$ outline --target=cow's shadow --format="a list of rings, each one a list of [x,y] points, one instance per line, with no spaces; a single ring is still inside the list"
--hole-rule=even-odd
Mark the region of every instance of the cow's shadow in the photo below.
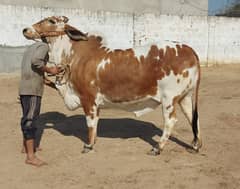
[[[151,123],[127,118],[123,118],[121,119],[100,119],[98,123],[98,137],[117,138],[121,138],[125,139],[130,138],[139,138],[143,140],[153,146],[157,144],[157,141],[152,138],[157,135],[160,136],[162,135],[162,130]],[[87,143],[88,129],[86,124],[85,115],[76,115],[67,117],[66,115],[58,112],[46,112],[48,113],[41,114],[38,120],[39,125],[37,136],[37,144],[39,144],[43,133],[44,129],[53,129],[59,132],[65,136],[73,136],[78,138],[84,142]],[[191,146],[180,140],[174,137],[170,137],[170,140],[180,145],[185,148],[191,148]]]

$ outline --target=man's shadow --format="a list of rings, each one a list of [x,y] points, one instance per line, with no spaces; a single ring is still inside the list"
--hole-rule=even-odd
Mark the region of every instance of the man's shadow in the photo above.
[[[121,138],[125,139],[130,138],[139,138],[146,142],[152,146],[155,146],[158,142],[152,138],[155,136],[162,136],[162,130],[151,123],[127,118],[123,118],[121,119],[99,119],[97,133],[98,137],[117,138]],[[64,114],[57,112],[46,112],[48,113],[41,114],[38,120],[38,130],[36,139],[37,147],[40,143],[41,139],[44,129],[53,129],[59,132],[65,136],[73,136],[78,138],[85,143],[87,142],[88,133],[88,129],[86,124],[86,120],[84,115],[76,115],[68,117]],[[193,147],[174,137],[170,137],[170,140],[185,148],[189,149]]]

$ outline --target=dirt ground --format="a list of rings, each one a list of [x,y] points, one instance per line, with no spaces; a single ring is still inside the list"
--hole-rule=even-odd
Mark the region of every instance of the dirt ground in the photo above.
[[[37,153],[39,157],[48,162],[47,166],[36,168],[24,163],[25,155],[20,153],[22,137],[19,124],[21,116],[20,104],[17,103],[17,98],[19,74],[0,74],[0,90],[1,94],[0,103],[0,189],[47,189],[51,188],[64,189],[148,189],[156,188],[173,189],[235,189],[240,188],[240,65],[221,65],[223,66],[202,67],[202,78],[200,90],[200,104],[199,111],[201,131],[203,140],[203,149],[197,154],[189,153],[186,148],[192,139],[192,131],[180,109],[178,113],[178,121],[171,139],[160,156],[153,157],[146,154],[154,142],[158,140],[162,132],[163,125],[161,108],[140,118],[135,118],[133,114],[118,110],[102,110],[98,130],[98,139],[94,153],[82,154],[81,151],[88,132],[82,110],[68,111],[58,93],[52,89],[45,87],[41,113],[39,121],[39,137],[43,151]]]

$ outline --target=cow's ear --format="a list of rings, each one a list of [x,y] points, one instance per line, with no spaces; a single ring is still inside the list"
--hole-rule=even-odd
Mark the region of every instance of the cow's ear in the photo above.
[[[61,16],[62,21],[65,23],[67,23],[69,19],[67,19],[69,18],[65,16]]]
[[[65,30],[66,34],[70,37],[69,38],[75,41],[79,41],[82,40],[87,41],[88,39],[87,34],[84,34],[84,33],[80,31],[75,28],[68,25],[66,25]]]

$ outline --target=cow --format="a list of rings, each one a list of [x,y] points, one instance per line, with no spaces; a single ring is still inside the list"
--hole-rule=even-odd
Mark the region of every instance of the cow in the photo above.
[[[42,40],[46,41],[49,45],[50,51],[50,59],[63,69],[62,74],[57,75],[55,84],[65,103],[68,109],[74,110],[81,106],[85,114],[88,128],[88,141],[84,145],[82,153],[86,153],[92,151],[97,138],[97,128],[99,117],[99,110],[103,107],[115,107],[135,112],[139,116],[147,112],[154,110],[160,105],[162,106],[164,125],[163,133],[158,144],[151,149],[149,154],[156,155],[160,154],[169,138],[177,121],[176,112],[176,106],[179,104],[192,128],[193,136],[192,149],[198,152],[202,145],[199,122],[198,111],[198,95],[200,80],[200,62],[198,56],[194,50],[187,45],[173,42],[168,44],[161,42],[147,46],[124,49],[110,49],[105,45],[101,36],[84,33],[78,29],[68,24],[69,19],[65,16],[52,16],[42,20],[23,30],[23,34],[27,39]]]

